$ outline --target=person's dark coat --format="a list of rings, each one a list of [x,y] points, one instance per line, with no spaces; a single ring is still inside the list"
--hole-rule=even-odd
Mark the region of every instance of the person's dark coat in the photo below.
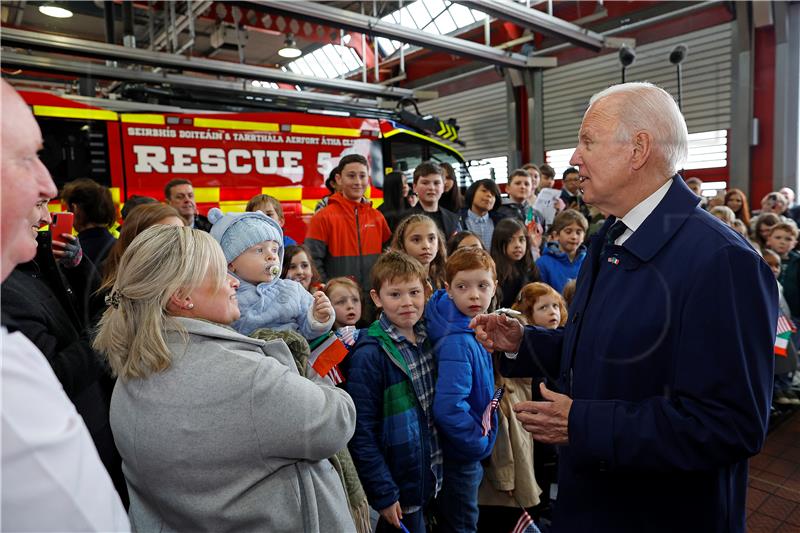
[[[106,227],[93,227],[84,230],[78,233],[78,237],[80,241],[84,256],[89,258],[94,265],[99,265],[104,262],[112,246],[115,244],[116,240]]]
[[[448,210],[440,206],[436,212],[426,212],[419,203],[411,208],[407,214],[417,213],[426,215],[433,219],[437,226],[442,232],[446,241],[456,233],[463,230],[458,214]]]
[[[612,245],[604,258],[600,246],[615,219],[611,217],[592,241],[577,280],[577,289],[566,328],[555,330],[527,327],[517,361],[503,357],[500,372],[508,376],[549,374],[550,386],[574,399],[569,414],[569,445],[560,447],[559,487],[552,532],[744,532],[748,458],[758,452],[764,443],[770,407],[778,297],[773,272],[744,239],[698,207],[699,200],[676,175],[665,199],[622,246]]]
[[[210,232],[212,225],[210,221],[204,215],[196,214],[194,220],[194,229],[198,229],[206,232]]]
[[[409,368],[394,343],[376,321],[367,329],[360,332],[358,339],[349,356],[348,379],[345,386],[355,405],[357,414],[355,432],[348,446],[370,505],[375,509],[383,509],[399,501],[402,507],[425,506],[435,495],[436,478],[430,461],[432,440],[425,413],[412,384]],[[436,465],[437,474],[441,477],[441,465]]]
[[[45,356],[68,397],[85,422],[99,455],[123,501],[127,505],[127,491],[121,469],[121,460],[114,443],[109,422],[109,407],[113,381],[101,356],[92,349],[88,334],[87,321],[92,312],[84,307],[90,293],[98,287],[99,278],[93,265],[85,257],[76,268],[62,270],[57,267],[50,248],[50,232],[40,232],[36,260],[19,265],[2,284],[1,293],[4,319],[11,321],[14,327],[34,343]]]

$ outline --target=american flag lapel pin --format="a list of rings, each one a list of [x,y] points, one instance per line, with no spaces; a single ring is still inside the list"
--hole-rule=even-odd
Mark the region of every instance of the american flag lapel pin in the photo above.
[[[608,257],[607,261],[612,264],[616,266],[617,265],[621,262],[620,261],[617,257],[613,256],[609,257]]]

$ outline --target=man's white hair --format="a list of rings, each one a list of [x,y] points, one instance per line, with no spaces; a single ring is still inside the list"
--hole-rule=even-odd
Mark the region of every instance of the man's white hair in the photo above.
[[[666,170],[670,175],[675,174],[685,161],[688,154],[688,131],[683,115],[671,95],[664,90],[650,83],[644,82],[631,82],[612,86],[594,95],[590,101],[590,108],[596,102],[607,97],[614,96],[622,97],[616,116],[620,122],[617,131],[618,140],[629,143],[637,132],[645,130],[652,134],[657,152],[661,157]]]

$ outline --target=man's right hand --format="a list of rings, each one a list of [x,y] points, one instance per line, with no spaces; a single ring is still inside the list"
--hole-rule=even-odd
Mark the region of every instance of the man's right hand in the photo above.
[[[400,529],[400,522],[402,518],[402,512],[401,507],[399,501],[386,508],[379,511],[380,515],[388,522],[398,529]]]
[[[497,350],[508,352],[517,352],[521,344],[523,336],[524,328],[520,322],[503,314],[482,314],[473,318],[470,323],[470,327],[475,330],[476,339],[490,352]]]

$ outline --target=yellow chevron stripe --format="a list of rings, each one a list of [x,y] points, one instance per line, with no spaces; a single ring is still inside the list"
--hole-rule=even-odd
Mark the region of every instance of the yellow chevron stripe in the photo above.
[[[399,128],[390,131],[382,135],[384,138],[388,138],[398,134],[406,134],[420,138],[426,140],[435,144],[445,149],[450,152],[457,154],[462,160],[464,159],[461,153],[457,150],[437,140],[410,130],[400,129]]]

